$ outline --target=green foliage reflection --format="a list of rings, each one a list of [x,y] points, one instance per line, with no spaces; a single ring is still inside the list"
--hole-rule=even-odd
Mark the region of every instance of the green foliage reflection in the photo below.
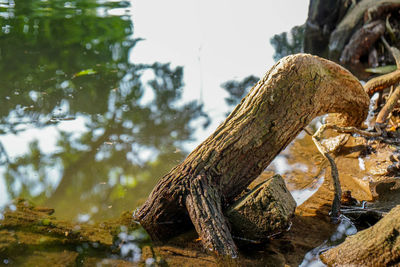
[[[9,1],[0,8],[0,20],[3,27],[0,36],[0,121],[0,137],[40,129],[46,134],[48,129],[56,127],[58,133],[57,148],[51,153],[42,151],[37,141],[32,142],[26,154],[10,159],[3,150],[0,157],[4,162],[4,177],[10,197],[27,197],[54,207],[60,212],[57,216],[75,218],[79,212],[95,216],[116,216],[123,210],[134,208],[140,199],[146,196],[160,176],[181,160],[185,154],[181,145],[186,141],[191,140],[194,129],[193,122],[201,118],[206,126],[209,120],[197,102],[182,104],[183,71],[181,67],[172,68],[169,64],[154,63],[149,65],[129,63],[129,53],[134,53],[134,47],[141,39],[133,37],[133,24],[126,12],[127,1],[113,1],[102,3],[90,0],[69,1]],[[84,129],[61,131],[57,126],[77,118],[85,122]],[[123,15],[108,15],[121,8]]]

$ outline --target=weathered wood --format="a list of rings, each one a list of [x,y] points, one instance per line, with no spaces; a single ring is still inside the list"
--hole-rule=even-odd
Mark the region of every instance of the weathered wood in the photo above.
[[[392,1],[394,2],[390,2],[384,3],[379,5],[368,9],[364,14],[364,21],[366,22],[378,19],[379,18],[384,18],[390,13],[400,9],[400,2]]]
[[[298,54],[283,58],[271,68],[212,135],[201,144],[180,164],[163,177],[155,187],[146,202],[137,212],[135,217],[149,233],[153,240],[165,240],[191,226],[190,219],[195,226],[205,247],[218,253],[236,256],[236,249],[232,241],[222,210],[227,207],[239,193],[265,169],[277,154],[289,144],[306,125],[315,117],[327,113],[342,113],[338,118],[338,125],[360,125],[366,117],[368,111],[369,99],[360,83],[350,72],[330,61],[306,54]],[[214,228],[210,231],[199,224],[206,223]]]
[[[348,237],[343,243],[336,247],[329,250],[321,255],[321,259],[329,266],[397,266],[400,262],[400,206],[397,206],[375,225],[352,236]]]
[[[390,73],[373,78],[368,81],[364,86],[365,90],[369,96],[371,96],[375,93],[391,86],[396,84],[396,83],[400,82],[400,71],[399,69]]]
[[[398,85],[388,99],[386,103],[382,109],[378,114],[376,118],[376,124],[381,124],[381,125],[387,122],[387,119],[389,115],[397,104],[399,99],[400,99],[400,86]]]
[[[370,8],[378,8],[383,5],[388,5],[396,4],[400,3],[400,0],[362,0],[353,7],[346,15],[337,26],[330,36],[329,47],[330,53],[328,58],[334,59],[338,59],[342,52],[345,46],[348,42],[353,34],[358,28],[362,26],[364,22],[363,20],[364,16]]]
[[[349,63],[354,64],[358,64],[361,56],[365,55],[380,37],[384,34],[385,30],[385,21],[378,20],[365,25],[356,32],[354,34],[351,38],[349,42],[345,47],[340,58],[340,62],[343,64]]]
[[[225,213],[232,226],[232,232],[236,237],[256,241],[264,240],[269,237],[285,231],[290,227],[291,221],[295,211],[296,203],[294,199],[286,187],[283,178],[279,175],[275,175],[258,185],[252,190],[233,204]]]

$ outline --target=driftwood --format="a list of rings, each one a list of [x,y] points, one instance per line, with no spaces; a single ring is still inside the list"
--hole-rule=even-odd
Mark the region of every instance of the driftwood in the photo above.
[[[321,255],[321,259],[329,266],[394,266],[400,263],[400,206],[397,206],[375,225],[354,235],[347,238],[343,243],[336,247],[329,250]]]
[[[136,213],[135,217],[147,231],[153,240],[158,241],[165,240],[194,225],[205,248],[214,251],[218,254],[237,256],[237,249],[232,239],[228,224],[222,212],[246,186],[258,176],[281,150],[285,148],[312,119],[326,113],[340,113],[337,124],[358,126],[365,120],[368,110],[369,98],[359,82],[351,73],[333,62],[317,57],[305,54],[299,54],[284,58],[274,65],[210,137],[201,144],[180,164],[163,177],[155,187],[146,202]]]

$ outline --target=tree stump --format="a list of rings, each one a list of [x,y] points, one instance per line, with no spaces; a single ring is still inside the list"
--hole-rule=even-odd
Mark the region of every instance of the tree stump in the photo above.
[[[181,163],[174,168],[159,181],[143,206],[136,212],[135,217],[147,231],[154,241],[163,241],[194,225],[205,248],[223,255],[237,256],[237,249],[232,239],[228,224],[222,211],[264,170],[280,151],[284,149],[313,118],[328,113],[339,113],[338,125],[358,126],[365,120],[368,111],[369,99],[358,79],[345,69],[330,61],[306,54],[298,54],[283,58],[274,65],[233,111],[222,124]]]
[[[291,223],[291,219],[294,215],[296,204],[295,200],[286,187],[284,180],[280,175],[275,175],[258,185],[252,190],[234,203],[225,213],[232,227],[232,232],[236,238],[246,241],[261,241],[285,231],[290,228]]]

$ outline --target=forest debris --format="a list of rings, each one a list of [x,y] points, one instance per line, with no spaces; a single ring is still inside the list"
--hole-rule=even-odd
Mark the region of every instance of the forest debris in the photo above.
[[[392,266],[398,264],[400,260],[400,205],[393,209],[382,219],[373,226],[354,235],[349,237],[340,245],[329,250],[321,255],[321,258],[324,263],[330,266],[348,266],[352,265],[363,266]]]
[[[340,62],[344,64],[349,63],[354,64],[358,64],[361,56],[367,53],[373,45],[382,35],[385,31],[385,25],[384,21],[378,20],[365,25],[354,33],[347,45],[345,47],[340,58]]]
[[[326,148],[327,152],[332,153],[336,152],[337,151],[348,141],[349,137],[349,135],[347,134],[341,134],[334,137],[329,138],[321,140],[321,144]]]
[[[369,80],[364,86],[364,88],[368,95],[371,97],[374,93],[382,91],[382,90],[391,86],[395,85],[400,82],[400,51],[395,47],[390,46],[387,42],[383,36],[382,35],[381,39],[385,46],[391,53],[396,62],[397,70],[387,74],[379,76]],[[387,115],[392,111],[390,109],[390,111]]]
[[[294,214],[296,203],[294,199],[286,187],[284,180],[280,175],[276,175],[257,186],[247,194],[232,205],[226,213],[226,215],[232,226],[233,235],[252,240],[263,240],[271,236],[285,231],[290,225],[291,218]]]
[[[345,16],[336,27],[332,34],[331,34],[329,42],[330,58],[334,59],[338,59],[342,52],[345,46],[348,42],[353,34],[358,25],[362,25],[364,16],[368,12],[372,13],[372,8],[378,8],[383,5],[389,5],[400,4],[400,0],[364,0],[357,3]]]
[[[327,125],[325,124],[320,127],[315,133],[312,137],[313,140],[316,146],[319,151],[323,156],[323,157],[329,161],[331,168],[331,174],[333,182],[334,188],[334,192],[335,192],[333,201],[331,209],[331,217],[333,221],[337,221],[339,219],[340,211],[340,203],[342,196],[341,186],[340,184],[339,175],[337,167],[333,158],[329,153],[329,150],[321,143],[322,139],[322,135],[325,130]]]
[[[384,106],[378,114],[376,118],[376,123],[381,125],[386,123],[387,120],[389,115],[397,104],[400,99],[400,86],[398,85],[393,93],[392,93],[387,101]]]
[[[395,1],[387,1],[389,2],[379,4],[375,6],[368,8],[368,9],[364,14],[364,22],[368,22],[380,18],[384,17],[391,12],[395,11],[399,9],[400,9],[400,3]]]

